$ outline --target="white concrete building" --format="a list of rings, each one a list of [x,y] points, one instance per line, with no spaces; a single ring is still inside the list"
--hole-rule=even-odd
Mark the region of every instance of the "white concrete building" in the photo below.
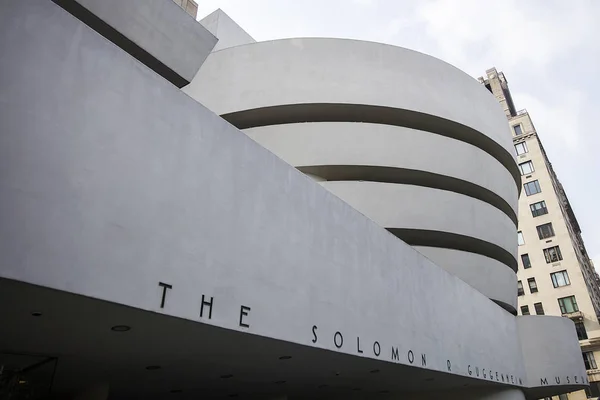
[[[526,110],[516,110],[504,74],[492,68],[479,80],[497,99],[504,110],[512,132],[517,160],[525,189],[521,193],[519,201],[519,245],[518,296],[519,314],[556,315],[571,318],[575,323],[590,383],[587,395],[595,397],[600,396],[600,373],[596,360],[600,360],[600,326],[597,318],[600,313],[600,291],[595,270],[586,250],[581,234],[581,229],[564,190],[549,160],[530,116]],[[586,399],[586,392],[581,391],[567,395],[569,399]]]
[[[13,399],[216,399],[233,397],[255,399],[518,399],[546,397],[586,388],[588,380],[571,319],[547,316],[516,316],[516,271],[517,264],[516,217],[521,180],[504,114],[489,91],[459,70],[435,58],[394,46],[339,39],[290,39],[258,43],[220,12],[199,25],[171,0],[28,0],[0,3],[0,328],[0,394]]]

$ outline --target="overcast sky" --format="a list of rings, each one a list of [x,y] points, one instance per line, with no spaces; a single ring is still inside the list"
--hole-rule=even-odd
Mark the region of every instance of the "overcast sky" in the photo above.
[[[504,0],[500,1],[482,0],[197,0],[199,19],[218,8],[222,9],[258,41],[291,37],[340,37],[382,42],[421,51],[447,61],[476,78],[485,75],[486,69],[494,66],[505,73],[517,109],[527,108],[550,159],[564,187],[581,226],[588,251],[600,271],[600,159],[597,155],[600,148],[600,135],[596,127],[600,117],[600,37],[600,0]]]

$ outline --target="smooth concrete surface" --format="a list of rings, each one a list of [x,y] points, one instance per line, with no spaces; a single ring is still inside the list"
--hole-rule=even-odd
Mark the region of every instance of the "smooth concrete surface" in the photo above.
[[[172,1],[158,0],[69,0],[77,2],[114,29],[136,44],[189,82],[193,78],[200,67],[217,42],[216,37]]]
[[[249,34],[234,21],[221,9],[217,9],[212,13],[201,19],[199,22],[214,35],[219,40],[213,49],[213,52],[227,48],[256,42]]]
[[[239,128],[260,144],[331,190],[362,213],[410,244],[467,251],[486,256],[517,270],[516,247],[517,204],[521,183],[514,159],[514,150],[503,112],[492,95],[476,81],[444,62],[410,50],[376,43],[334,39],[287,39],[243,45],[211,54],[192,82],[183,90]],[[494,274],[503,276],[502,283],[492,289],[486,271],[500,267],[499,263],[487,263],[484,268],[458,267],[454,261],[438,259],[439,265],[456,275],[515,314],[515,278],[503,270]],[[439,232],[431,236],[425,232]]]
[[[547,390],[546,395],[552,393],[555,386],[567,386],[572,385],[576,386],[583,381],[587,381],[587,374],[584,366],[577,360],[570,355],[581,352],[578,341],[572,340],[564,340],[568,337],[577,337],[574,324],[569,318],[549,316],[518,316],[517,325],[520,337],[524,360],[530,384]],[[564,367],[573,372],[569,374],[564,374]],[[535,377],[540,377],[536,383]],[[578,390],[574,387],[571,391]]]
[[[514,224],[505,214],[485,202],[452,192],[448,191],[413,185],[392,184],[379,182],[327,181],[320,184],[383,227],[432,231],[460,235],[490,243],[496,247],[488,256],[503,262],[506,268],[516,270],[517,241]]]
[[[470,252],[444,248],[420,246],[412,246],[417,250],[436,264],[441,266],[452,274],[458,277],[481,292],[489,298],[509,306],[511,312],[516,313],[517,307],[517,281],[516,274],[505,265],[494,259],[478,254]]]
[[[225,49],[210,55],[192,82],[183,90],[219,115],[274,106],[313,104],[344,104],[378,106],[399,110],[404,110],[437,117],[471,129],[468,134],[473,141],[488,139],[494,156],[503,162],[505,167],[518,179],[518,172],[514,163],[514,149],[504,114],[493,96],[474,79],[449,64],[418,52],[394,46],[353,40],[318,38],[302,38],[261,42]]]
[[[248,336],[301,345],[310,350],[349,356],[353,363],[382,362],[388,367],[435,371],[482,384],[527,387],[538,386],[543,372],[570,375],[584,373],[580,352],[549,348],[543,357],[524,360],[520,336],[527,335],[532,342],[545,334],[533,324],[521,329],[516,319],[469,285],[450,274],[220,118],[47,0],[1,3],[0,28],[0,88],[0,277],[126,306],[127,310],[139,309],[196,323]],[[565,330],[551,334],[553,339],[577,347],[576,339]],[[202,294],[215,299],[210,314],[202,314]],[[474,366],[495,372],[488,377],[473,375]],[[353,343],[356,337],[370,345],[361,352]],[[539,366],[539,362],[554,364],[550,370]],[[408,357],[394,358],[394,348]],[[569,386],[561,382],[557,393]]]
[[[452,360],[452,373],[466,375],[468,363],[480,364],[518,376],[524,376],[514,318],[471,287],[434,264],[360,213],[97,35],[50,2],[17,3],[3,12],[0,26],[13,28],[2,39],[2,69],[11,80],[3,81],[0,150],[1,276],[197,321],[200,290],[218,301],[211,319],[203,322],[226,328],[356,355],[354,346],[336,347],[331,339],[337,331],[364,337],[365,343],[380,341],[389,361],[390,346],[408,343],[429,356],[427,367],[446,372],[448,359]],[[239,326],[240,304],[251,307],[250,329]],[[161,281],[173,285],[166,308],[160,308]],[[476,330],[464,324],[464,319],[481,316]],[[312,327],[316,324],[320,340],[313,344]],[[444,336],[433,334],[441,323],[446,326]],[[16,15],[27,13],[27,25]],[[24,42],[11,40],[16,31]],[[363,357],[378,358],[373,352],[365,352]],[[500,334],[498,324],[509,330]]]
[[[424,131],[403,127],[366,123],[336,122],[291,124],[268,126],[245,129],[245,133],[292,165],[298,167],[335,165],[350,166],[377,166],[426,172],[440,175],[440,179],[453,178],[479,186],[480,191],[487,190],[500,197],[491,204],[498,207],[498,203],[506,203],[504,208],[516,222],[517,203],[518,195],[514,180],[508,171],[487,153],[472,145],[461,141]],[[443,156],[431,149],[443,149]],[[466,192],[458,186],[457,191]]]

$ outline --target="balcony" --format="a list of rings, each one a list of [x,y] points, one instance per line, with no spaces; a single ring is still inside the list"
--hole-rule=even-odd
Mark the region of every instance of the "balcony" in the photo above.
[[[574,321],[582,321],[584,317],[582,312],[580,311],[574,311],[576,312],[564,313],[561,315],[564,317],[569,318]]]
[[[600,370],[596,369],[592,369],[594,370],[587,370],[588,380],[590,382],[596,382],[600,381]]]
[[[592,348],[598,348],[599,345],[600,347],[600,337],[590,337],[592,338],[584,339],[579,341],[580,345],[580,347],[585,349]]]

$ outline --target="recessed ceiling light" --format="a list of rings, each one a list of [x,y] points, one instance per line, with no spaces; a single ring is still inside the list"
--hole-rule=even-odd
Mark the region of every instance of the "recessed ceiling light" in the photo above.
[[[31,312],[31,315],[35,317],[38,317],[43,315],[42,312],[41,312],[35,311],[37,312]]]
[[[378,373],[381,371],[378,369],[373,369],[375,370],[371,370],[370,373]]]
[[[233,375],[231,374],[228,374],[220,376],[220,378],[224,379],[228,379],[233,377]]]
[[[280,356],[279,359],[282,360],[287,360],[292,358],[292,356],[286,355],[282,356]]]
[[[284,380],[280,380],[273,383],[278,384],[283,384],[287,382]]]
[[[28,382],[24,380],[19,380],[18,383],[21,384],[25,384]]]
[[[180,389],[174,389],[169,392],[171,393],[175,393],[173,394],[177,393],[181,393],[184,392]]]
[[[117,332],[125,332],[131,330],[131,327],[126,325],[118,325],[111,327],[111,330]]]
[[[161,369],[161,366],[157,365],[149,365],[151,366],[146,366],[145,369],[148,370],[157,370]]]

